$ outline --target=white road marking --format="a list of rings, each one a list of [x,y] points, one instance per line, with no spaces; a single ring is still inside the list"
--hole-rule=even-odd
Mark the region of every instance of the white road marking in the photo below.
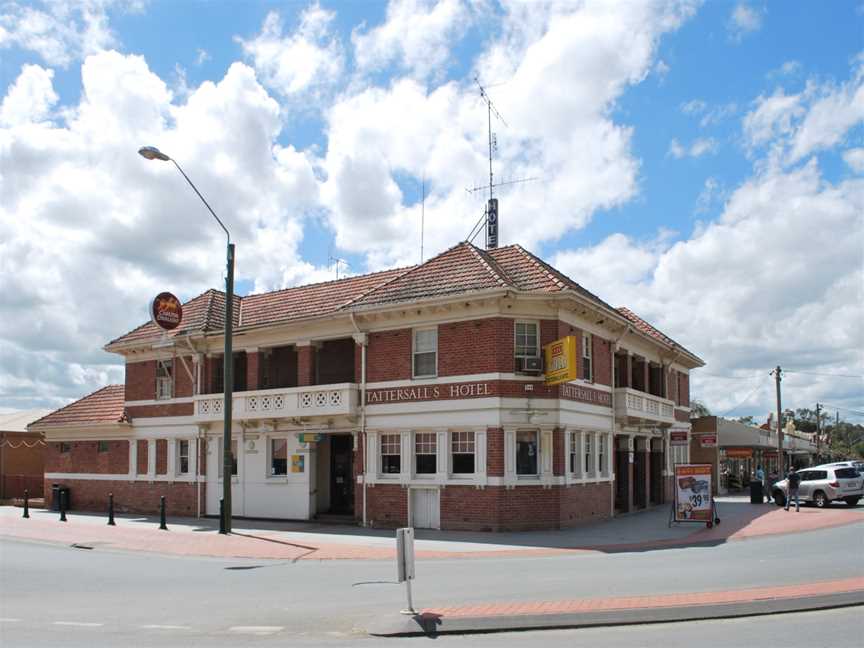
[[[236,626],[228,628],[230,632],[259,634],[272,634],[284,630],[284,626]]]
[[[138,626],[143,629],[154,629],[177,630],[190,630],[192,626],[174,625],[166,625],[153,624],[149,625]]]
[[[0,622],[17,622],[21,621],[21,619],[11,618],[0,618]]]
[[[53,623],[53,625],[69,626],[88,627],[99,627],[104,626],[104,623],[88,622],[71,622],[58,621]]]

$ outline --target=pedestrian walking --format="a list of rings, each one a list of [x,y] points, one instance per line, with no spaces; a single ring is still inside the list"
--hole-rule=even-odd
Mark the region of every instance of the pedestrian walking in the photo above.
[[[768,478],[768,488],[769,500],[774,491],[774,487],[779,479],[779,475],[776,469],[772,468],[769,473]]]
[[[770,497],[766,491],[766,478],[765,473],[761,465],[757,465],[755,476],[756,480],[760,482],[761,487],[763,495],[763,498],[767,496],[770,501]]]
[[[788,511],[793,497],[794,497],[796,506],[796,512],[800,512],[799,487],[800,481],[800,477],[793,467],[787,477],[787,494],[785,506],[785,510]]]

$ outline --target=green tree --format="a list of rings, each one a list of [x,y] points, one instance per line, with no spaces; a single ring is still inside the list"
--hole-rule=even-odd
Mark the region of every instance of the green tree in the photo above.
[[[750,426],[756,426],[757,424],[753,416],[751,414],[746,416],[738,417],[737,422]]]
[[[691,399],[690,404],[690,418],[697,418],[712,415],[709,409],[701,400],[695,399]]]

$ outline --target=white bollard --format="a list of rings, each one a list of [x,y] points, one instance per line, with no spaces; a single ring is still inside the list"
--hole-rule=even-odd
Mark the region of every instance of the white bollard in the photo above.
[[[401,614],[415,615],[417,613],[413,606],[411,587],[411,582],[415,577],[414,533],[414,528],[401,528],[397,530],[397,560],[398,582],[405,582],[408,605],[406,609],[401,610]]]

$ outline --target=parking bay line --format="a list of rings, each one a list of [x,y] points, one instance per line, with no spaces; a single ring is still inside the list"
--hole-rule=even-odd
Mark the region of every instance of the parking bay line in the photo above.
[[[273,634],[284,630],[284,626],[235,626],[228,628],[229,632],[256,634]]]
[[[138,627],[145,629],[151,629],[174,630],[190,630],[193,628],[191,626],[177,625],[171,625],[152,624],[148,625],[142,625]]]
[[[104,623],[90,622],[61,621],[54,621],[53,625],[69,626],[86,627],[99,627],[104,626]]]

